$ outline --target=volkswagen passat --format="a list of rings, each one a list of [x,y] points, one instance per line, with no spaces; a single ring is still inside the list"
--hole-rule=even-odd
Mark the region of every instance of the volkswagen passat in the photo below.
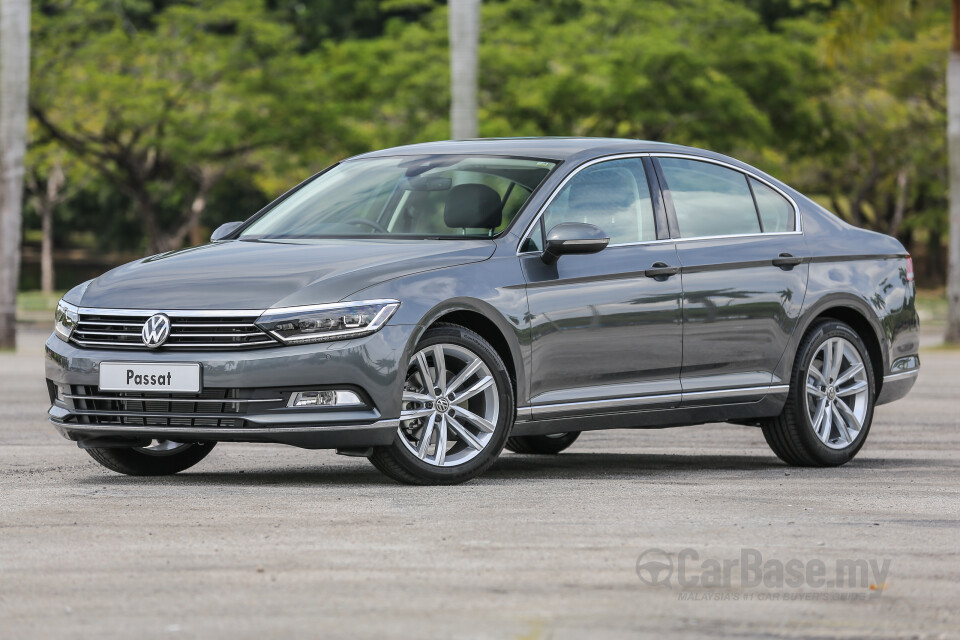
[[[774,452],[790,465],[835,466],[851,460],[865,443],[876,405],[905,396],[918,376],[918,324],[911,258],[896,239],[852,227],[785,184],[735,159],[696,149],[634,140],[592,139],[509,139],[427,143],[351,157],[307,180],[244,222],[223,225],[205,246],[157,255],[119,267],[68,292],[58,306],[55,332],[45,346],[52,424],[103,465],[134,476],[175,473],[198,463],[218,441],[275,442],[366,457],[385,474],[408,483],[457,483],[475,477],[491,465],[504,447],[525,454],[555,454],[570,446],[582,430],[659,427],[723,421],[759,426]]]

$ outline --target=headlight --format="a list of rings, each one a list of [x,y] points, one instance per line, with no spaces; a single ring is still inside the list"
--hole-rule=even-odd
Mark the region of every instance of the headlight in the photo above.
[[[384,325],[400,306],[399,300],[372,300],[370,301],[351,302],[267,310],[256,322],[257,326],[285,343],[292,344],[308,343],[359,337],[371,334],[377,331]]]
[[[59,300],[55,314],[55,332],[58,337],[65,341],[69,341],[71,335],[78,321],[78,308],[62,300]]]

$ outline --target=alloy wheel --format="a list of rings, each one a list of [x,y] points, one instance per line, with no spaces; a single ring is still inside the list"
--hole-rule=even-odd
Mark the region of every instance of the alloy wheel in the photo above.
[[[433,466],[450,467],[465,463],[480,454],[492,439],[499,416],[499,392],[496,381],[489,368],[480,357],[465,347],[448,343],[441,343],[421,349],[410,359],[402,399],[399,432],[400,438],[408,450],[421,460]]]
[[[870,388],[865,365],[859,352],[853,344],[845,338],[834,337],[827,340],[818,348],[807,370],[805,393],[807,412],[813,430],[822,443],[833,449],[844,449],[854,442],[862,429],[869,407],[869,394]]]

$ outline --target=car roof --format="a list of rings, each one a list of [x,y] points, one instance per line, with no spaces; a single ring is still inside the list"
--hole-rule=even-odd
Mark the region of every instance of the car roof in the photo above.
[[[526,138],[490,138],[463,140],[451,140],[413,144],[375,151],[359,155],[353,158],[365,158],[404,155],[431,155],[436,154],[491,155],[540,158],[563,161],[573,156],[594,155],[599,156],[614,153],[659,152],[678,152],[703,154],[704,150],[667,143],[620,138],[564,137],[530,137]]]

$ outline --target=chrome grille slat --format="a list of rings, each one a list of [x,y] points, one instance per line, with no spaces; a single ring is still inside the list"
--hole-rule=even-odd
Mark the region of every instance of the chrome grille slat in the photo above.
[[[264,336],[263,332],[259,331],[250,332],[222,333],[194,333],[184,332],[176,333],[177,326],[173,326],[171,329],[171,337],[176,336],[184,338],[228,338],[239,337]]]
[[[131,411],[91,410],[75,409],[71,411],[76,415],[81,416],[94,416],[136,418],[162,418],[169,419],[173,418],[186,419],[191,419],[195,417],[195,412],[167,412],[157,408],[152,409],[148,407],[146,411]],[[204,414],[204,418],[224,419],[228,419],[232,420],[236,418],[236,413],[212,413],[208,414]]]
[[[138,327],[142,327],[143,323],[131,322],[113,322],[95,321],[87,320],[83,322],[88,325],[103,326],[123,326]]]
[[[208,339],[197,341],[192,341],[185,339],[173,344],[165,344],[163,348],[168,348],[191,347],[199,345],[232,347],[230,346],[247,346],[253,344],[277,344],[270,338],[256,339],[252,337],[240,337],[240,339],[235,341],[222,340],[216,341],[212,341]]]
[[[271,339],[262,341],[235,343],[190,343],[175,345],[165,344],[163,349],[168,350],[180,350],[189,349],[202,350],[215,349],[246,348],[262,346],[275,346],[279,343]],[[74,343],[83,347],[93,346],[102,347],[114,347],[118,349],[134,349],[143,350],[145,346],[140,342],[115,342],[80,340],[73,340]]]
[[[225,323],[198,323],[179,321],[177,322],[172,322],[172,328],[248,328],[251,324]]]
[[[113,401],[122,400],[125,402],[160,402],[212,404],[216,403],[223,404],[223,399],[196,398],[180,400],[182,399],[147,396],[135,396],[129,395],[115,396],[93,395],[65,394],[62,396],[68,399]],[[282,402],[282,399],[274,399],[270,398],[262,399],[238,399],[231,398],[228,403],[233,404],[264,403],[277,403]]]
[[[227,310],[220,316],[211,311],[164,311],[171,321],[170,335],[160,350],[214,350],[259,348],[279,345],[277,341],[254,325],[259,314],[255,312],[240,312]],[[78,322],[71,339],[76,344],[82,347],[111,348],[129,350],[147,350],[141,339],[141,330],[145,322],[154,312],[120,312],[116,310],[81,309]]]
[[[140,332],[121,332],[97,331],[84,329],[82,330],[74,330],[79,334],[88,335],[111,336],[130,336],[138,338],[140,337]]]

